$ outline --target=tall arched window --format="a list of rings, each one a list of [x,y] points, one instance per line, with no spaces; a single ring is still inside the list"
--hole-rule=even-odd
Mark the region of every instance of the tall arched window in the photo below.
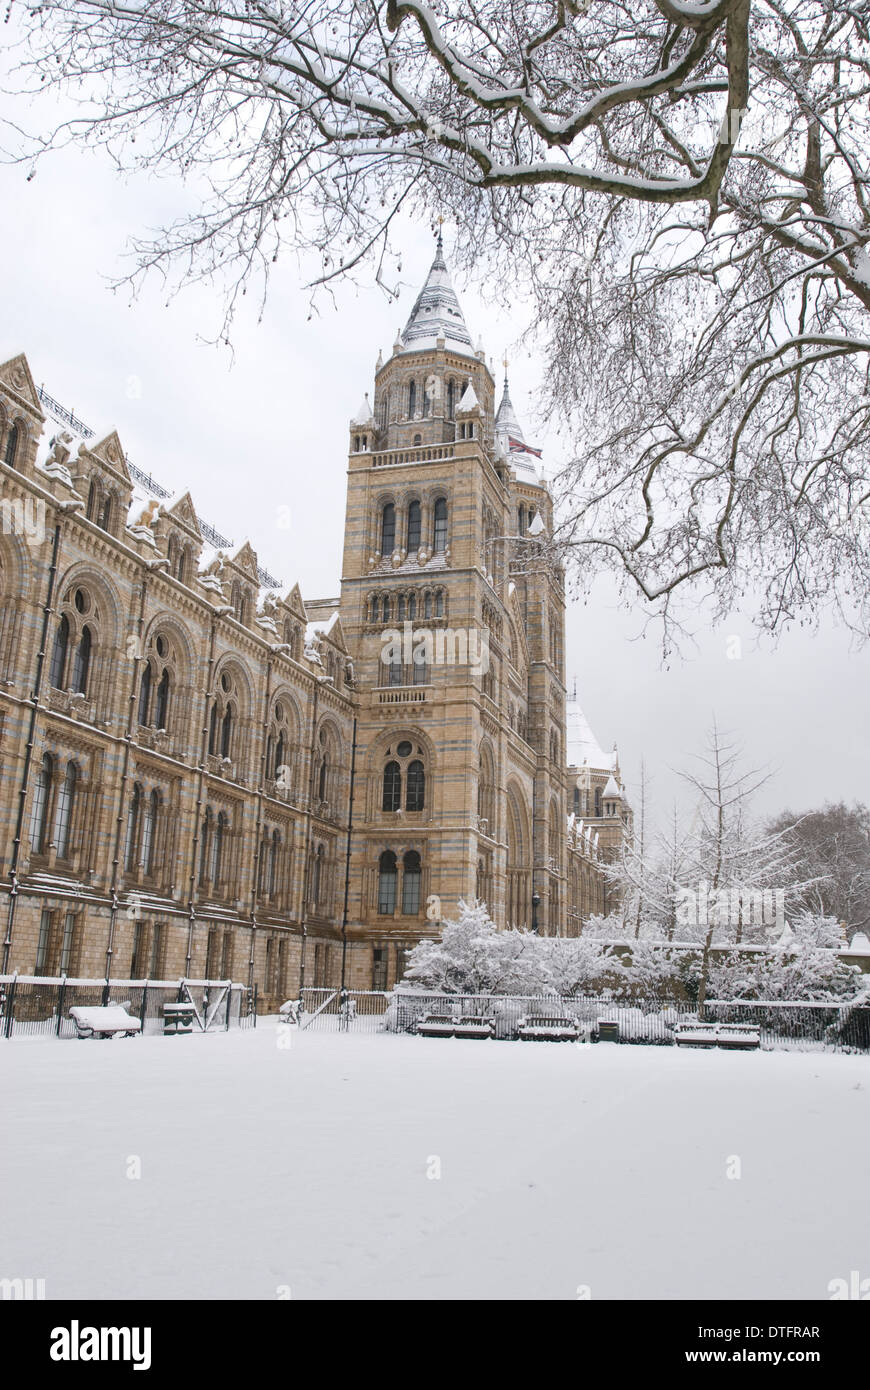
[[[152,677],[150,664],[146,662],[143,669],[140,684],[140,691],[138,711],[138,721],[140,725],[147,726],[151,693]]]
[[[442,497],[435,500],[434,509],[433,548],[436,553],[441,553],[446,549],[447,541],[447,523],[448,515],[447,500]]]
[[[5,453],[5,462],[7,466],[14,467],[17,453],[20,434],[19,425],[13,424],[7,437]]]
[[[141,788],[137,782],[134,786],[128,810],[124,851],[124,871],[130,873],[134,871],[142,797]]]
[[[268,891],[270,898],[274,897],[277,889],[277,881],[278,859],[281,841],[279,832],[276,828],[272,833],[269,849],[268,886]]]
[[[453,379],[449,379],[447,387],[447,414],[449,419],[453,421],[455,414],[455,384]]]
[[[154,728],[163,729],[167,728],[170,687],[170,678],[168,670],[164,671],[157,688],[154,718]]]
[[[389,622],[391,617],[391,602],[389,596],[384,595],[382,602],[382,621],[385,623]]]
[[[320,764],[318,780],[318,796],[321,801],[327,801],[329,762],[327,753],[325,751]]]
[[[221,757],[226,758],[230,758],[230,751],[232,743],[233,721],[233,716],[232,707],[228,705],[225,711],[221,727]]]
[[[59,859],[65,859],[69,856],[71,823],[75,799],[77,772],[76,765],[70,761],[58,792],[54,832],[54,839],[56,854]]]
[[[408,391],[408,417],[413,418],[416,413],[416,383],[413,379],[409,384]]]
[[[323,882],[324,850],[323,845],[319,845],[314,856],[313,865],[311,901],[315,907],[321,902],[321,894],[324,886]]]
[[[224,812],[219,812],[212,838],[209,868],[209,875],[213,890],[217,890],[220,884],[224,843],[227,819]]]
[[[420,854],[416,851],[407,851],[403,858],[402,914],[406,916],[414,916],[418,915],[420,908],[421,866]]]
[[[409,504],[408,511],[407,547],[410,552],[419,549],[421,542],[421,505],[419,501],[413,501]]]
[[[92,521],[96,518],[99,507],[99,502],[101,493],[101,489],[98,481],[95,477],[90,483],[86,513],[87,519]]]
[[[206,883],[208,861],[212,824],[212,817],[210,808],[206,808],[201,824],[201,828],[199,874],[198,878],[199,886],[203,887]]]
[[[406,811],[415,812],[424,810],[425,792],[425,775],[423,762],[419,760],[414,760],[408,765],[407,774],[406,799]]]
[[[437,590],[435,594],[434,615],[436,617],[442,617],[444,610],[444,595],[442,590]]]
[[[208,748],[208,753],[213,756],[216,753],[217,741],[218,707],[217,700],[212,705],[209,721]]]
[[[383,851],[379,860],[378,913],[382,915],[390,915],[395,912],[397,892],[397,859],[395,853],[391,851]]]
[[[597,786],[594,791],[594,813],[595,817],[600,817],[602,813],[601,796],[601,789]]]
[[[396,520],[395,507],[393,503],[387,503],[382,510],[381,541],[381,554],[385,556],[391,554],[395,548],[395,538]]]
[[[396,812],[401,806],[401,773],[399,763],[392,760],[386,764],[383,777],[383,789],[382,810],[389,812]]]
[[[82,635],[74,654],[71,681],[71,687],[74,692],[86,694],[90,664],[92,644],[91,631],[89,627],[85,626],[82,631]]]
[[[49,678],[51,686],[57,689],[62,689],[66,665],[70,631],[69,617],[63,614],[58,625],[52,655]]]
[[[31,852],[35,854],[45,854],[47,847],[47,825],[54,766],[52,757],[45,753],[35,783],[31,814],[30,831]]]
[[[151,875],[153,867],[154,841],[158,806],[159,802],[158,793],[154,790],[144,804],[142,822],[142,841],[140,858],[144,874]]]
[[[104,531],[109,532],[112,518],[112,498],[111,494],[107,493],[104,498],[101,506],[99,518],[97,523]]]
[[[176,576],[180,583],[187,583],[189,568],[190,552],[190,548],[186,546],[179,550]]]
[[[417,603],[416,596],[413,592],[409,595],[408,602],[408,618],[412,621],[416,619],[417,611]]]

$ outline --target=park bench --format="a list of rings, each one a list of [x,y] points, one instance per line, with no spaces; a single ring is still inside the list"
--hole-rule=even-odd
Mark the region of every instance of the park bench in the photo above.
[[[569,1015],[547,1014],[520,1017],[517,1027],[517,1037],[522,1040],[549,1041],[576,1041],[580,1034],[580,1027],[577,1019]]]
[[[456,1020],[451,1015],[428,1013],[416,1022],[416,1031],[418,1035],[430,1037],[453,1037]]]
[[[128,1013],[123,1004],[111,1004],[104,1006],[75,1006],[69,1010],[69,1015],[73,1020],[78,1038],[125,1036],[134,1036],[141,1031],[141,1021]]]
[[[490,1016],[460,1016],[454,1023],[454,1036],[458,1038],[492,1038],[495,1033],[495,1019]]]
[[[674,1032],[674,1040],[677,1046],[716,1047],[745,1050],[760,1048],[760,1031],[752,1026],[709,1023],[681,1023],[676,1025]]]

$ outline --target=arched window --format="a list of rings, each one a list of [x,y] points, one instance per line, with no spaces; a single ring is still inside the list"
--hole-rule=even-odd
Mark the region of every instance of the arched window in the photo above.
[[[580,815],[580,791],[578,787],[575,787],[573,793],[573,811],[576,817]]]
[[[283,732],[280,732],[277,743],[275,746],[274,771],[274,776],[280,776],[279,770],[286,765],[286,761],[285,756],[286,750]]]
[[[388,503],[383,507],[382,514],[381,537],[381,554],[385,556],[391,554],[395,548],[395,538],[396,520],[395,507],[393,503]]]
[[[212,706],[209,723],[208,748],[208,753],[213,756],[216,751],[217,739],[218,705],[216,699]]]
[[[155,789],[144,803],[142,822],[142,840],[140,857],[143,871],[146,875],[151,875],[153,867],[154,841],[159,798]]]
[[[62,689],[67,658],[70,630],[69,618],[64,613],[61,617],[57,630],[52,655],[49,678],[51,686],[57,689]]]
[[[414,760],[409,764],[407,772],[406,801],[406,811],[415,812],[424,810],[425,790],[425,775],[423,762],[419,760]]]
[[[150,663],[146,662],[142,671],[138,711],[138,721],[141,726],[147,726],[152,682],[152,675]]]
[[[321,801],[326,801],[327,799],[329,762],[328,755],[324,753],[320,764],[318,782],[318,796]]]
[[[447,500],[442,497],[435,500],[434,509],[433,548],[436,553],[441,553],[446,549],[447,541],[447,521],[448,515]]]
[[[416,383],[413,379],[409,384],[408,391],[408,418],[414,418],[416,411]]]
[[[111,494],[107,493],[103,500],[98,521],[100,528],[107,532],[109,531],[112,517],[112,498]]]
[[[397,859],[395,853],[391,851],[384,851],[381,855],[379,861],[378,913],[382,915],[391,915],[395,912],[397,892]]]
[[[416,619],[417,602],[415,593],[410,593],[408,601],[408,618],[412,621]]]
[[[432,596],[430,591],[426,591],[424,598],[424,618],[427,619],[431,618],[432,614]]]
[[[447,414],[449,419],[453,421],[455,414],[455,384],[453,379],[449,379],[447,387]]]
[[[388,683],[390,687],[399,687],[403,685],[403,670],[401,656],[394,655],[389,665],[389,674]]]
[[[413,663],[413,685],[418,686],[422,686],[428,684],[429,678],[428,665],[425,660],[418,660],[416,654]]]
[[[77,771],[75,763],[69,762],[64,779],[59,789],[55,818],[54,837],[55,849],[58,859],[65,859],[69,856],[71,823],[76,791]]]
[[[279,832],[276,828],[272,833],[269,850],[268,887],[268,891],[270,898],[275,896],[277,885],[277,877],[278,859],[281,841]]]
[[[521,504],[518,509],[517,515],[518,531],[520,535],[525,535],[525,509]]]
[[[444,596],[442,590],[437,590],[435,594],[434,615],[436,617],[442,617],[444,610]]]
[[[167,545],[167,556],[170,574],[177,575],[179,543],[177,539],[174,535],[170,535]]]
[[[232,742],[233,724],[233,714],[232,707],[228,705],[224,714],[221,727],[221,757],[229,759]]]
[[[389,622],[391,617],[391,605],[390,598],[385,595],[382,601],[382,621],[385,623]]]
[[[13,424],[7,437],[5,453],[5,461],[6,465],[14,468],[20,435],[19,425]]]
[[[407,851],[403,857],[402,914],[406,916],[417,916],[420,909],[421,863],[419,852],[414,851]]]
[[[311,901],[314,906],[319,904],[321,900],[321,892],[323,885],[324,848],[319,844],[314,857],[313,868]]]
[[[434,379],[430,378],[428,382],[423,382],[423,390],[422,413],[425,418],[429,417],[431,413],[434,390]]]
[[[36,779],[31,813],[30,832],[31,851],[35,854],[45,854],[47,847],[47,825],[54,764],[50,755],[45,753]]]
[[[92,646],[91,629],[86,625],[82,631],[82,635],[74,654],[72,670],[71,685],[72,691],[83,694],[87,694],[87,688]]]
[[[225,813],[221,811],[218,815],[217,820],[212,838],[209,868],[209,876],[213,890],[217,890],[220,884],[225,833],[227,820]]]
[[[211,832],[212,818],[210,809],[206,808],[201,824],[199,876],[198,880],[201,887],[205,885],[206,879]]]
[[[421,505],[419,501],[413,501],[409,504],[408,511],[407,547],[410,552],[419,549],[421,542]]]
[[[92,521],[96,518],[99,507],[99,501],[101,493],[101,489],[97,479],[93,478],[89,488],[86,515],[87,519]]]
[[[594,817],[600,817],[602,813],[601,796],[601,788],[596,787],[594,791]]]
[[[377,594],[370,599],[370,621],[374,623],[378,622],[379,604],[379,600]]]
[[[176,576],[180,583],[187,583],[189,547],[179,549],[177,560]]]
[[[136,848],[138,835],[142,796],[141,788],[137,782],[134,786],[128,810],[124,852],[124,872],[131,873],[134,869]]]
[[[405,619],[406,599],[404,594],[400,594],[397,603],[397,621],[402,623]]]
[[[389,812],[396,812],[401,806],[401,773],[399,763],[392,760],[386,764],[383,777],[383,789],[382,810]]]
[[[158,729],[167,729],[170,686],[170,678],[168,669],[164,671],[157,688],[154,717],[154,727]]]

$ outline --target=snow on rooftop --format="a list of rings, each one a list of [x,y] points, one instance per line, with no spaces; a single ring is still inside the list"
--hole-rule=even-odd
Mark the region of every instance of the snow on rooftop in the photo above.
[[[470,412],[476,409],[480,410],[480,404],[472,382],[469,381],[457,406],[457,411],[460,413]]]
[[[605,754],[598,743],[579,703],[570,698],[566,703],[566,723],[567,761],[569,766],[587,766],[594,769],[612,771],[614,764],[614,753]]]

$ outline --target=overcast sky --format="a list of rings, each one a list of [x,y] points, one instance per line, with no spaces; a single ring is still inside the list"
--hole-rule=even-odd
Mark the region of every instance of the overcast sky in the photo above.
[[[109,281],[124,272],[127,238],[167,222],[184,202],[172,181],[119,179],[103,155],[78,152],[55,156],[28,182],[25,169],[0,165],[2,284],[0,361],[24,350],[36,381],[101,433],[116,427],[132,461],[170,488],[189,487],[200,514],[237,543],[249,537],[263,564],[288,586],[297,580],[306,599],[339,593],[349,418],[371,386],[378,349],[388,354],[433,256],[428,228],[405,225],[402,300],[390,305],[380,290],[346,288],[310,318],[309,298],[291,254],[277,268],[262,323],[251,294],[233,330],[233,353],[206,344],[221,322],[220,290],[194,286],[169,302],[155,280],[132,303],[127,291],[112,292]],[[870,651],[857,651],[848,633],[826,621],[817,635],[802,630],[758,649],[747,621],[735,616],[713,633],[701,622],[697,644],[664,670],[654,632],[642,639],[643,615],[617,607],[609,584],[603,581],[587,602],[569,608],[566,646],[569,691],[576,675],[579,697],[602,746],[618,743],[622,767],[631,789],[645,760],[654,811],[664,817],[680,785],[672,769],[688,766],[714,716],[744,747],[749,765],[770,767],[775,774],[756,801],[759,812],[808,808],[828,800],[870,800],[870,739],[866,714]],[[555,441],[538,428],[534,406],[541,364],[531,354],[510,349],[525,327],[522,304],[510,320],[488,303],[486,285],[456,285],[473,338],[482,337],[498,378],[505,348],[511,357],[512,396],[529,438],[542,445],[551,471],[559,460]],[[445,227],[447,256],[457,228]]]

